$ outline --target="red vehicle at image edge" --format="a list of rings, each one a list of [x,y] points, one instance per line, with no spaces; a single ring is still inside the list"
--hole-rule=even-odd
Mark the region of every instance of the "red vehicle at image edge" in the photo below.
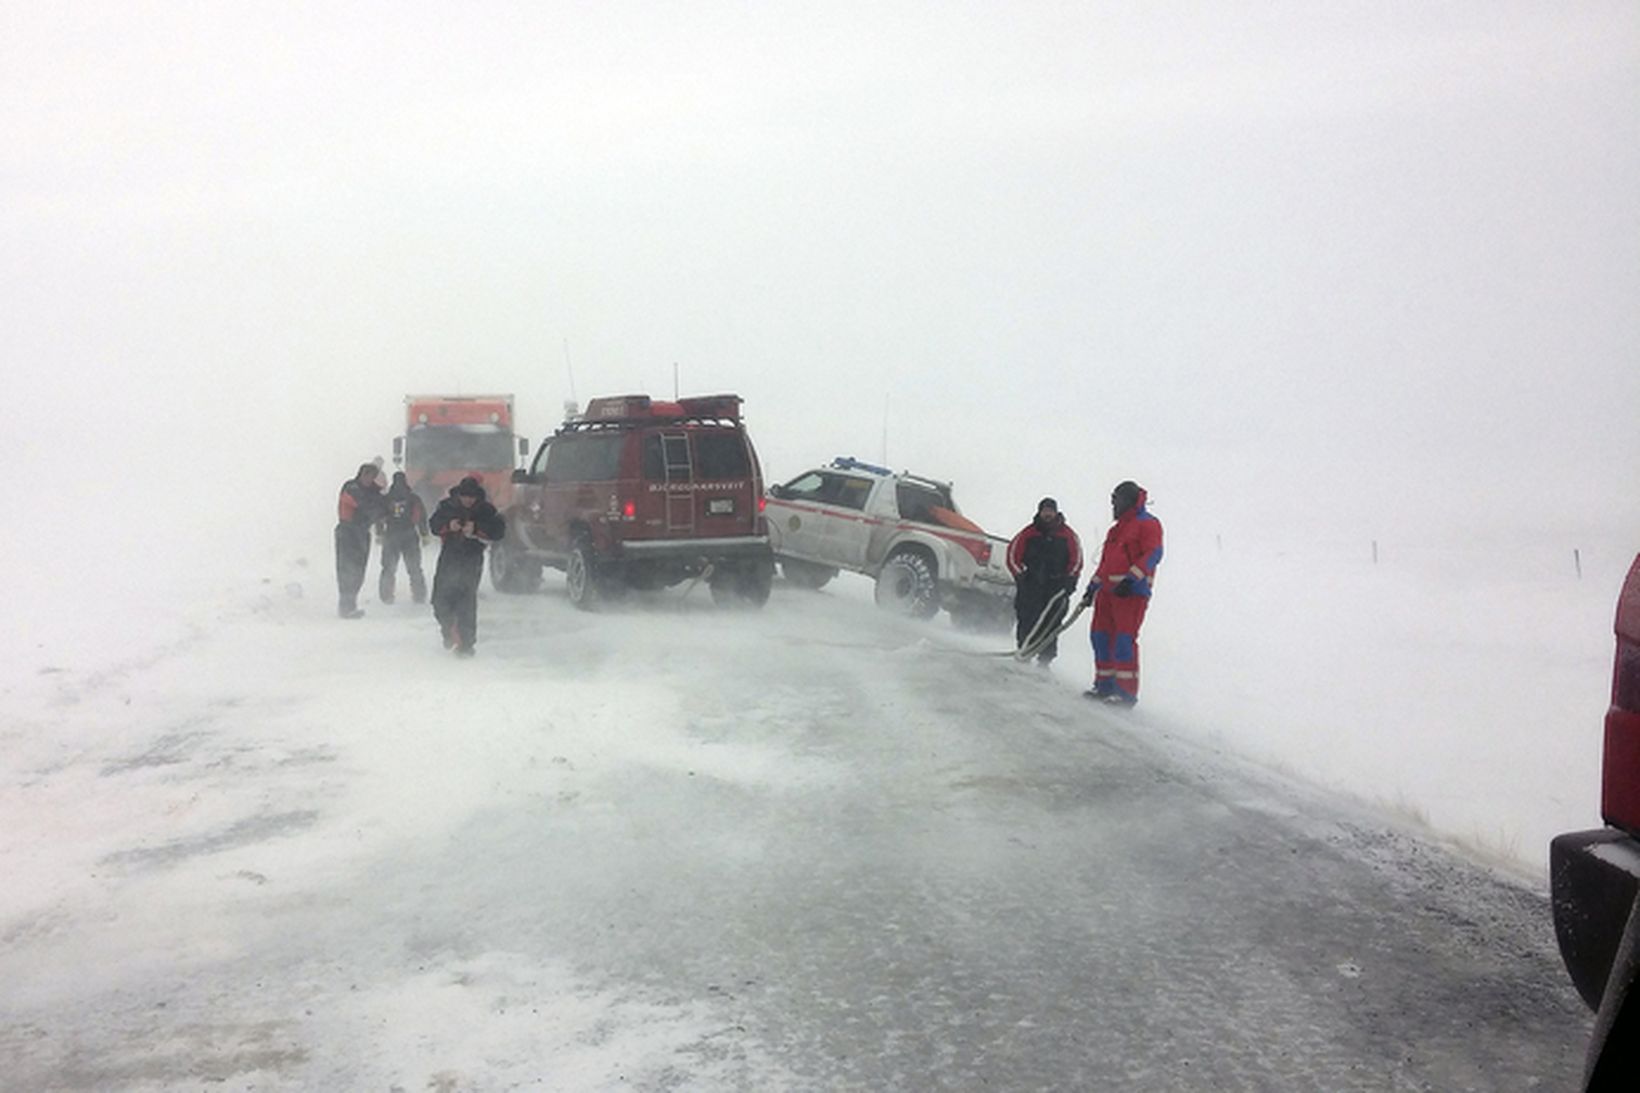
[[[627,589],[656,589],[691,579],[705,579],[715,602],[763,605],[771,592],[774,564],[764,518],[761,468],[740,414],[741,397],[727,394],[658,401],[642,394],[592,399],[584,414],[570,418],[540,446],[528,468],[514,472],[506,514],[507,537],[491,551],[491,582],[502,592],[529,592],[539,587],[543,566],[563,569],[570,602],[584,610]]]
[[[511,486],[511,474],[519,458],[528,457],[529,440],[515,436],[513,395],[406,395],[406,433],[393,439],[394,463],[404,470],[410,485],[431,512],[450,489],[466,476],[478,477],[492,503],[502,509]]]
[[[1604,828],[1560,835],[1551,841],[1551,886],[1557,941],[1574,986],[1597,1015],[1585,1071],[1586,1090],[1640,1089],[1640,999],[1635,996],[1640,977],[1640,791],[1640,560],[1638,556],[1629,572],[1618,603],[1615,625],[1616,647],[1611,705],[1605,718],[1601,810]]]

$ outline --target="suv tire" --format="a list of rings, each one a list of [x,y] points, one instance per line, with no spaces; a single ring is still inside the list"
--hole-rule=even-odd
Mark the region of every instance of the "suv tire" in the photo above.
[[[709,579],[708,584],[714,603],[721,607],[762,607],[768,600],[772,589],[773,565],[754,565],[718,570]]]
[[[506,537],[490,547],[489,565],[491,582],[496,591],[508,594],[527,594],[539,591],[542,579],[541,563],[525,556]]]
[[[573,545],[565,565],[566,588],[571,604],[581,610],[594,610],[601,598],[600,580],[591,546],[583,538]]]
[[[737,585],[740,596],[748,604],[754,607],[761,607],[766,604],[771,594],[774,573],[773,564],[748,565],[741,573]]]
[[[907,617],[922,619],[932,618],[940,609],[938,584],[933,560],[920,550],[898,550],[885,562],[876,579],[874,598],[879,607]]]
[[[781,571],[786,581],[795,586],[810,590],[819,590],[840,572],[835,568],[801,560],[787,558],[780,561]]]

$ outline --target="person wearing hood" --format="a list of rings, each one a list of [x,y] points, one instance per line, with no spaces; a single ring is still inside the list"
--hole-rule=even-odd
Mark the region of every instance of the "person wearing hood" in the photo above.
[[[378,587],[379,599],[383,604],[392,604],[395,596],[396,575],[401,557],[408,572],[413,602],[417,604],[425,603],[427,596],[426,582],[421,562],[421,540],[427,533],[427,515],[423,503],[410,486],[404,471],[396,471],[384,498],[385,512],[381,535],[381,570]]]
[[[505,535],[505,521],[486,497],[478,478],[464,477],[439,504],[430,520],[430,530],[442,540],[434,577],[431,603],[446,646],[462,656],[473,656],[477,625],[477,594],[482,576],[485,544],[500,541]]]
[[[1095,661],[1094,685],[1085,693],[1092,698],[1127,707],[1137,702],[1139,688],[1139,655],[1138,636],[1152,593],[1156,569],[1163,556],[1163,533],[1161,523],[1147,510],[1148,493],[1133,481],[1122,481],[1111,494],[1114,523],[1107,533],[1099,560],[1081,602],[1094,608],[1090,631]]]
[[[1079,537],[1066,522],[1053,498],[1044,496],[1039,503],[1035,518],[1010,540],[1006,555],[1007,566],[1015,581],[1016,647],[1022,647],[1033,632],[1042,633],[1056,629],[1065,616],[1070,596],[1074,594],[1082,568],[1082,552]],[[1036,654],[1038,664],[1047,668],[1058,654],[1056,636],[1047,641]]]
[[[363,584],[368,568],[372,526],[382,520],[386,511],[381,489],[379,470],[374,463],[363,463],[354,476],[341,485],[338,503],[338,522],[335,532],[336,567],[338,590],[338,615],[345,619],[361,618],[364,612],[357,605],[357,596]]]

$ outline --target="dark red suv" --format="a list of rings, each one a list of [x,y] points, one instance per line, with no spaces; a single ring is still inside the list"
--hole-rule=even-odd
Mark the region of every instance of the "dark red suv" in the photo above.
[[[1560,835],[1551,841],[1551,880],[1555,927],[1560,949],[1572,981],[1597,1017],[1585,1071],[1586,1090],[1640,1090],[1640,899],[1640,560],[1638,556],[1627,576],[1615,616],[1616,649],[1611,703],[1605,721],[1601,813],[1607,827]]]
[[[500,592],[528,592],[538,587],[544,565],[564,569],[570,601],[584,610],[627,588],[656,588],[704,577],[716,602],[761,605],[768,599],[775,567],[762,513],[763,484],[757,457],[741,416],[739,395],[713,395],[662,402],[641,394],[595,399],[540,446],[528,468],[513,473],[514,491],[506,514],[508,533],[491,552],[491,581]]]

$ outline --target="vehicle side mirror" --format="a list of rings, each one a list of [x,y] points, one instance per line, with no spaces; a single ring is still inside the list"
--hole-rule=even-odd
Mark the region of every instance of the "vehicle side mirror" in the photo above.
[[[511,477],[512,483],[526,483],[530,481],[530,477],[529,472],[525,469],[520,468],[513,471]]]
[[[770,486],[767,492],[769,496],[778,499],[785,499],[789,496],[789,492],[784,485],[776,485]]]

